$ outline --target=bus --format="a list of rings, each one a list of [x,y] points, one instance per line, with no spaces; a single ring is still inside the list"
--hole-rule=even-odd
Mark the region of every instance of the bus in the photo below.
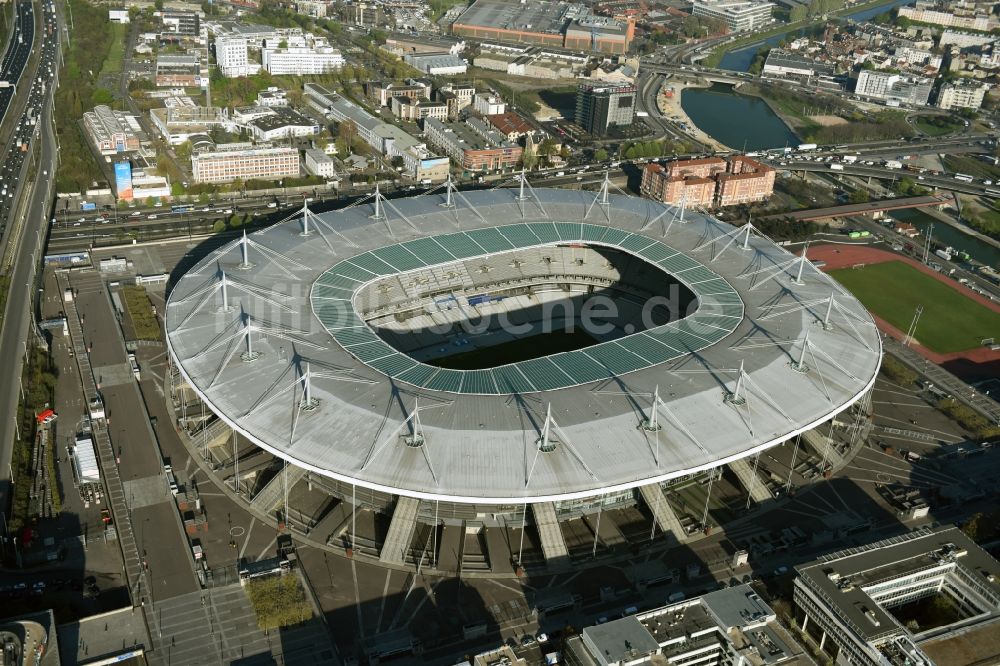
[[[973,182],[973,176],[958,173],[953,175],[954,179],[962,182],[969,183]]]
[[[194,209],[192,205],[171,205],[171,212],[181,214],[179,213],[184,213],[189,212]]]

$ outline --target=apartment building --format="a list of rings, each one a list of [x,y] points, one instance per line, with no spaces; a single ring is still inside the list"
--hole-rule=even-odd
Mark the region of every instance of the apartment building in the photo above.
[[[378,80],[365,84],[366,97],[379,106],[385,107],[391,105],[391,100],[396,97],[405,97],[413,100],[426,99],[430,98],[431,87],[422,83],[399,84],[393,83],[385,83]]]
[[[262,68],[272,75],[289,75],[300,76],[325,74],[340,69],[346,62],[340,51],[326,45],[273,47],[261,49]]]
[[[300,162],[298,149],[263,145],[256,146],[246,143],[222,144],[211,151],[200,151],[192,155],[191,160],[193,180],[200,183],[225,183],[239,179],[243,180],[258,179],[274,180],[286,177],[297,177],[300,173]]]
[[[657,201],[678,205],[683,201],[686,206],[720,207],[764,200],[772,195],[776,173],[773,169],[755,160],[742,156],[737,156],[728,159],[712,158],[673,161],[665,165],[651,163],[644,168],[640,189],[641,195]]]
[[[484,118],[491,128],[507,138],[508,141],[515,142],[526,136],[536,134],[536,128],[524,116],[512,111],[508,111],[500,114],[488,115]]]
[[[885,72],[873,70],[861,70],[858,76],[855,91],[857,95],[874,99],[897,102],[901,104],[915,105],[919,106],[927,104],[933,85],[933,80],[920,77],[910,76],[892,72]]]
[[[521,147],[508,141],[505,137],[494,131],[483,121],[477,118],[471,118],[464,123],[456,122],[447,123],[434,119],[429,119],[425,122],[424,129],[429,144],[446,154],[458,165],[470,171],[493,171],[514,168],[519,163],[523,151]]]
[[[220,72],[227,78],[250,76],[260,71],[260,65],[249,60],[247,39],[241,36],[227,35],[216,36],[215,42],[216,60]]]
[[[91,111],[85,112],[83,118],[85,131],[88,137],[102,155],[107,155],[140,150],[140,143],[139,132],[141,127],[137,117],[123,112],[118,112],[105,105],[98,105]]]
[[[322,129],[317,122],[290,108],[284,107],[266,108],[266,112],[250,120],[246,126],[257,141],[267,142],[285,139],[318,135]]]
[[[726,172],[717,175],[716,205],[722,207],[766,200],[772,195],[775,181],[776,173],[774,169],[748,157],[736,156],[728,159]]]
[[[937,107],[948,110],[962,108],[979,109],[982,105],[986,95],[990,89],[990,85],[983,83],[963,80],[959,79],[953,82],[941,83],[936,102]]]
[[[918,2],[913,6],[900,6],[897,14],[913,21],[951,28],[988,32],[1000,24],[994,17],[984,13],[960,13],[954,9],[950,11],[947,4],[938,4],[923,2]]]
[[[734,32],[755,31],[772,22],[772,11],[774,7],[773,3],[756,0],[692,0],[692,16],[717,19],[725,23],[729,31]]]

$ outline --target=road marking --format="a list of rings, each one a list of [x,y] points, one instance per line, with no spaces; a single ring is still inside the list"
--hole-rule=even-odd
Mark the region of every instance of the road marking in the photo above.
[[[249,544],[250,540],[250,536],[253,528],[255,524],[255,516],[251,516],[251,520],[248,527],[246,531],[244,542],[239,552],[239,558],[243,559],[245,551]],[[207,494],[205,493],[201,493],[202,495]]]
[[[392,569],[387,569],[380,605],[378,618],[375,629],[376,635],[380,630],[385,608],[386,601],[388,596],[388,590],[392,572]]]

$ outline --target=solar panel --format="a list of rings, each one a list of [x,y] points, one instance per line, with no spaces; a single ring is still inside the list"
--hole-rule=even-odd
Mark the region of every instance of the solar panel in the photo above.
[[[533,392],[537,390],[523,375],[518,369],[516,365],[495,368],[492,370],[495,381],[498,388],[501,392],[510,393],[520,393]]]
[[[468,232],[467,235],[488,252],[500,252],[506,250],[513,249],[514,246],[495,228],[486,228]]]
[[[456,392],[456,393],[461,391],[462,378],[464,373],[461,371],[446,369],[440,369],[424,386],[429,389]]]
[[[448,252],[431,238],[421,238],[404,243],[403,246],[422,261],[428,265],[440,264],[454,261],[455,257]]]
[[[348,351],[362,361],[366,363],[389,355],[399,353],[380,340],[378,340],[357,345],[353,345],[347,348]]]
[[[398,379],[420,386],[424,385],[438,370],[438,368],[426,365],[416,364],[407,370],[400,372],[397,376]]]
[[[587,355],[616,375],[630,372],[648,365],[644,360],[613,343],[605,343],[585,350]]]
[[[611,374],[606,368],[579,350],[555,355],[549,358],[554,364],[579,383],[584,383],[608,378]]]
[[[675,273],[698,266],[699,264],[686,256],[679,253],[658,262],[661,267],[668,272]],[[690,282],[691,280],[684,273],[683,279]]]
[[[660,243],[656,243],[639,252],[640,256],[645,258],[654,263],[658,262],[679,253]]]
[[[607,227],[601,239],[602,242],[617,245],[630,235],[628,232],[612,227]]]
[[[556,230],[561,240],[566,241],[573,241],[581,239],[581,225],[576,223],[555,223]]]
[[[374,368],[390,376],[397,376],[417,365],[417,362],[402,353],[397,353],[392,355],[377,359],[368,363]]]
[[[566,386],[575,383],[569,380],[548,357],[519,362],[517,366],[534,387],[539,390],[549,390]]]
[[[397,267],[398,271],[406,271],[427,266],[424,262],[420,261],[416,256],[409,252],[399,245],[391,245],[371,251],[374,255],[393,266]]]
[[[465,371],[461,389],[462,393],[490,394],[494,394],[498,392],[490,370],[475,370],[471,371]]]
[[[312,298],[325,299],[339,299],[350,300],[353,296],[354,291],[338,287],[333,287],[316,283],[314,286],[311,295]]]
[[[599,241],[603,238],[606,228],[606,227],[589,224],[581,224],[581,238],[584,240]]]
[[[638,253],[657,242],[645,237],[633,234],[632,234],[618,244],[619,246],[633,253]]]
[[[539,244],[538,238],[533,234],[530,228],[527,224],[516,224],[497,228],[501,233],[510,241],[514,247],[526,247]]]
[[[349,262],[362,268],[370,272],[380,275],[389,275],[397,272],[394,268],[370,253],[366,252],[351,258]]]
[[[376,277],[372,273],[356,266],[346,261],[338,263],[328,274],[336,274],[357,282],[366,282]]]
[[[625,338],[621,339],[616,342],[619,346],[641,357],[649,363],[660,363],[672,358],[677,354],[672,350],[658,343],[654,339],[641,335],[633,335]]]
[[[337,342],[343,346],[354,345],[373,341],[378,339],[376,335],[367,327],[355,329],[345,329],[333,332],[333,335]]]
[[[467,258],[484,254],[483,248],[477,244],[464,233],[461,232],[434,237],[447,251],[459,259]]]
[[[327,329],[334,329],[362,325],[361,321],[357,316],[353,308],[348,301],[321,301],[315,307],[316,315]]]
[[[530,225],[533,234],[541,241],[547,243],[554,242],[560,240],[560,236],[554,224],[550,222],[546,222],[544,223],[534,223]]]

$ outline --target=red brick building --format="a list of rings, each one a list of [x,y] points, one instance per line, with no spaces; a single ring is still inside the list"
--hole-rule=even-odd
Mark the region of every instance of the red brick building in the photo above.
[[[655,200],[676,205],[683,200],[687,205],[708,207],[733,205],[766,199],[773,193],[775,170],[755,160],[741,156],[727,159],[713,158],[674,161],[664,166],[659,164],[649,164],[644,168],[640,191],[642,195]]]

